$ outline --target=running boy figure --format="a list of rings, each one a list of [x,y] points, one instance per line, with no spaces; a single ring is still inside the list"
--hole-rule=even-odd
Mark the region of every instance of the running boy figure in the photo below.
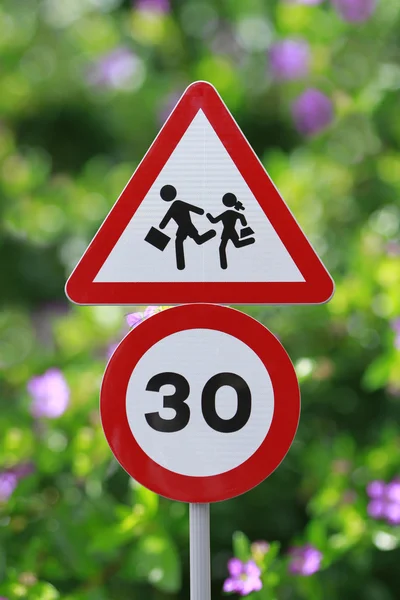
[[[222,269],[227,269],[228,265],[227,260],[226,249],[229,239],[237,249],[255,243],[255,237],[247,237],[244,239],[240,239],[237,231],[236,230],[236,223],[238,219],[243,227],[247,226],[246,218],[237,211],[244,210],[244,206],[238,201],[235,195],[231,193],[228,193],[223,196],[222,201],[224,205],[230,209],[235,208],[235,210],[227,210],[216,217],[214,217],[209,213],[206,215],[210,222],[214,224],[222,220],[223,228],[221,238],[221,242],[219,247],[220,263]],[[248,227],[248,233],[250,234],[255,233]]]
[[[201,245],[217,235],[215,230],[210,230],[201,235],[192,222],[190,213],[192,212],[196,214],[203,215],[205,210],[180,200],[175,200],[177,195],[177,191],[175,187],[171,185],[164,185],[160,192],[160,196],[164,201],[173,203],[159,225],[160,229],[165,229],[170,220],[174,220],[177,225],[176,238],[175,243],[177,268],[181,270],[185,269],[184,242],[188,237],[192,238],[196,244]]]

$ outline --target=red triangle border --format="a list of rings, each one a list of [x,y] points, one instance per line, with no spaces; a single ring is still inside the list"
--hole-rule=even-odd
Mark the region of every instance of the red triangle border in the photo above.
[[[224,103],[213,86],[206,82],[196,82],[188,87],[100,228],[66,284],[66,294],[74,303],[89,305],[127,305],[203,303],[234,304],[315,304],[327,302],[334,294],[334,282],[315,252]],[[305,282],[153,282],[128,282],[106,283],[93,281],[133,216],[200,108],[204,113],[303,276]]]

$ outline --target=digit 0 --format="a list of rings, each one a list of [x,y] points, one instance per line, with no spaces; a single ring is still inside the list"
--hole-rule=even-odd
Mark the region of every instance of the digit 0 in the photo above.
[[[250,418],[251,410],[251,392],[247,383],[242,377],[232,373],[221,373],[212,377],[206,384],[203,390],[202,397],[202,412],[205,420],[210,427],[215,430],[222,433],[232,433],[238,431],[244,427]],[[223,419],[217,414],[216,407],[216,395],[219,389],[225,386],[233,387],[237,394],[237,410],[234,416],[229,419]]]

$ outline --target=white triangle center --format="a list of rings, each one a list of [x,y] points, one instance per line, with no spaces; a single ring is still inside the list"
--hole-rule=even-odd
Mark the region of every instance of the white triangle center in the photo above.
[[[303,277],[203,112],[199,110],[192,122],[95,278],[96,282],[304,282]],[[161,233],[171,238],[163,251],[144,240],[152,226],[160,231],[160,224],[169,209],[171,218]],[[245,211],[224,206],[222,199],[226,193],[234,194],[239,202],[245,207]],[[174,186],[177,191],[176,200],[167,202],[160,197],[160,189],[166,185]],[[177,265],[175,242],[177,231],[184,254],[185,268],[178,270]],[[181,204],[179,212],[171,208],[177,200],[204,210],[204,214],[200,215]],[[196,232],[201,235],[213,229],[217,234],[200,245],[196,241]],[[226,269],[221,268],[220,248],[221,238],[226,240]],[[254,233],[240,238],[241,231],[246,228],[243,216]],[[205,215],[209,213],[215,218],[230,211],[216,223],[212,223]],[[253,238],[256,242],[240,246],[240,241]],[[189,234],[184,240],[186,230]]]

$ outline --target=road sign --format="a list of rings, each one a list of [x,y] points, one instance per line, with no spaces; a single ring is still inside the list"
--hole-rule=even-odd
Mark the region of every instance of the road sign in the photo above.
[[[299,386],[293,366],[285,350],[275,336],[253,318],[230,308],[205,304],[194,304],[168,309],[148,319],[132,330],[119,345],[107,366],[101,389],[101,416],[105,435],[115,456],[125,470],[137,481],[160,495],[176,500],[195,503],[205,503],[225,500],[250,490],[271,474],[285,456],[295,436],[300,412]]]
[[[214,88],[206,82],[196,82],[187,89],[67,282],[66,291],[69,298],[78,304],[174,304],[198,302],[213,302],[223,304],[323,303],[333,295],[333,282],[225,105]]]

